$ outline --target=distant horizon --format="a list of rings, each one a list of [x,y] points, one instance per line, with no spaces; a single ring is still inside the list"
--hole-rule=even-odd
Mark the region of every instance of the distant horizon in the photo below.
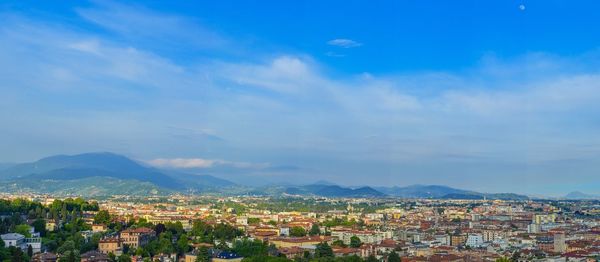
[[[600,2],[570,3],[559,1],[478,1],[442,2],[414,1],[350,2],[345,1],[252,3],[248,2],[130,1],[39,2],[10,0],[0,3],[0,116],[0,160],[8,162],[23,162],[51,155],[101,151],[116,152],[164,168],[204,172],[249,183],[264,180],[294,183],[324,179],[347,185],[445,185],[483,192],[508,192],[560,196],[576,190],[598,195],[600,186],[600,24]]]
[[[332,185],[350,188],[370,187],[375,189],[380,188],[386,188],[420,186],[440,186],[482,193],[511,193],[529,196],[530,197],[555,198],[561,198],[573,193],[581,193],[600,198],[599,192],[585,192],[578,190],[570,190],[556,194],[540,194],[533,192],[499,191],[484,191],[473,188],[464,188],[459,185],[418,183],[408,184],[347,184],[334,180],[320,179],[312,181],[307,181],[303,183],[297,182],[279,182],[266,180],[261,183],[249,184],[241,182],[234,177],[211,173],[209,168],[206,170],[194,168],[190,169],[186,168],[180,168],[166,167],[158,165],[154,165],[151,161],[136,159],[129,156],[123,155],[116,152],[100,151],[94,152],[87,152],[76,154],[60,154],[52,155],[29,161],[14,163],[0,162],[0,171],[5,170],[15,165],[32,163],[42,159],[60,156],[73,156],[95,154],[110,154],[118,156],[124,156],[137,163],[162,170],[171,170],[189,174],[190,175],[209,175],[228,180],[242,186],[258,187],[269,186],[294,186],[315,185],[319,184],[328,185]]]

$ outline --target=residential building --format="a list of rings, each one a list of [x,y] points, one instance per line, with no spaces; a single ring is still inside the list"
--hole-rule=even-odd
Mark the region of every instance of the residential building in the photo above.
[[[107,237],[109,238],[104,238],[99,241],[98,247],[99,251],[105,254],[113,253],[113,254],[117,255],[121,255],[122,249],[122,241],[117,237]]]
[[[465,245],[471,247],[480,247],[484,243],[483,236],[480,234],[469,234],[466,241]]]
[[[92,232],[96,233],[101,232],[105,232],[107,230],[107,226],[103,224],[93,224],[92,227]]]
[[[25,236],[21,234],[15,233],[9,233],[1,235],[0,236],[4,243],[4,246],[8,248],[12,246],[24,249],[23,247],[25,244]]]
[[[124,230],[120,233],[120,238],[123,244],[135,249],[135,248],[140,247],[145,245],[155,236],[155,232],[151,229],[147,228],[137,228]]]
[[[565,242],[565,234],[563,233],[558,233],[554,235],[554,240],[553,238],[554,244],[554,252],[561,253],[565,253],[567,250],[567,246]]]
[[[36,255],[35,253],[31,259],[32,262],[56,262],[58,259],[57,255],[53,253],[37,253]]]
[[[543,224],[554,223],[556,220],[556,214],[535,214],[532,220],[533,223],[538,224]]]
[[[99,251],[93,250],[85,253],[81,254],[81,262],[108,262],[110,261],[108,255]]]

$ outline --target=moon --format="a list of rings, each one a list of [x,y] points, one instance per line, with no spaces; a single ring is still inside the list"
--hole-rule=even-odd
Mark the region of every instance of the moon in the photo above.
[[[523,11],[525,10],[525,5],[524,4],[520,4],[519,7],[520,10]]]

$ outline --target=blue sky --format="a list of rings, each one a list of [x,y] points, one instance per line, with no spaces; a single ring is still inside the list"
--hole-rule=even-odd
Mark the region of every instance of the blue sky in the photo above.
[[[0,119],[2,126],[0,159],[4,162],[23,162],[54,154],[108,151],[124,154],[152,165],[220,176],[234,181],[259,183],[282,182],[305,183],[323,179],[346,185],[382,185],[441,184],[483,191],[559,195],[575,190],[596,194],[600,185],[600,74],[599,69],[600,18],[594,13],[600,6],[596,1],[418,1],[334,1],[247,3],[236,1],[193,2],[187,1],[100,2],[67,2],[5,1],[0,4]]]

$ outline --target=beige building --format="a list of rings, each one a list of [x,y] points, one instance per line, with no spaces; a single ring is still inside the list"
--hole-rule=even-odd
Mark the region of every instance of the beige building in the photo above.
[[[134,229],[130,229],[124,230],[120,233],[121,241],[125,244],[134,249],[145,245],[155,236],[155,232],[151,229],[147,228],[138,228]]]
[[[51,231],[49,232],[55,231],[58,227],[55,221],[51,220],[47,220],[45,226],[46,231]]]
[[[532,220],[533,223],[537,224],[541,224],[554,223],[556,219],[556,214],[535,214]]]
[[[107,229],[106,225],[100,224],[93,224],[92,227],[92,232],[96,233],[99,232],[105,232]]]
[[[122,243],[120,239],[118,238],[104,238],[99,241],[98,246],[99,251],[105,254],[113,253],[113,254],[117,255],[121,255],[122,251]]]
[[[271,238],[270,243],[275,245],[277,248],[290,247],[313,247],[322,242],[328,242],[328,243],[332,242],[332,238],[327,236],[315,236],[313,237],[283,237],[272,239]]]
[[[553,238],[554,244],[554,252],[560,253],[564,253],[567,252],[567,247],[565,239],[565,234],[563,233],[558,233],[554,235],[554,240]]]
[[[457,246],[461,245],[465,243],[467,239],[467,236],[465,235],[452,235],[451,238],[451,246]]]
[[[195,261],[197,257],[195,254],[189,253],[187,254],[185,254],[185,262],[195,262]]]
[[[392,232],[367,231],[351,230],[335,230],[335,229],[331,231],[331,236],[338,239],[342,241],[346,244],[350,244],[351,238],[354,236],[358,237],[363,243],[378,244],[385,239],[389,239],[392,238]]]

